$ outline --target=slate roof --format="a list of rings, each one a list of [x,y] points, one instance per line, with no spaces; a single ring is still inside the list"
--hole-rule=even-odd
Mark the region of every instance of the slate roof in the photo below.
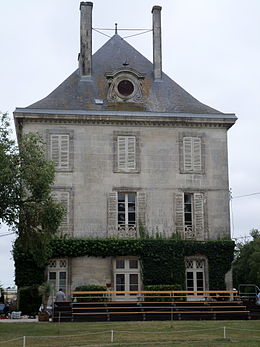
[[[146,89],[144,101],[144,110],[150,112],[184,113],[207,114],[221,114],[221,112],[201,103],[182,88],[165,74],[163,72],[162,81],[153,81],[153,64],[128,43],[118,35],[114,35],[111,39],[106,42],[92,57],[92,77],[91,81],[84,81],[80,79],[79,70],[74,71],[70,76],[45,98],[27,107],[27,108],[32,109],[77,110],[108,110],[109,106],[106,98],[108,87],[107,80],[105,74],[123,68],[123,63],[127,61],[129,69],[134,69],[141,73],[145,74],[144,85]],[[104,102],[102,106],[95,103],[95,99],[102,99]]]

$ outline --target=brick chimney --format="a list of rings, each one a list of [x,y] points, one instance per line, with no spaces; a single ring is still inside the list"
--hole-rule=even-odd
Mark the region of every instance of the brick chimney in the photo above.
[[[80,46],[79,65],[80,73],[81,77],[91,78],[92,72],[92,14],[93,2],[80,2],[80,11],[81,15],[80,20]]]
[[[162,76],[162,55],[161,34],[161,6],[155,6],[152,8],[153,20],[153,62],[154,80],[161,80]]]

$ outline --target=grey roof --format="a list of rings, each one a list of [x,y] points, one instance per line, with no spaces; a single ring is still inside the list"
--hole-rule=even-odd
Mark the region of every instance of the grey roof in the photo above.
[[[122,68],[125,61],[129,64],[128,68],[133,69],[145,75],[145,87],[144,110],[149,112],[184,113],[215,114],[220,114],[221,112],[201,103],[182,88],[165,74],[163,72],[162,81],[153,81],[153,64],[129,44],[118,35],[114,35],[111,39],[106,42],[93,56],[92,61],[92,76],[91,80],[87,81],[80,79],[79,70],[75,71],[51,93],[43,99],[27,107],[35,109],[78,110],[106,110],[110,109],[106,98],[108,87],[107,79],[105,74]],[[95,103],[95,99],[102,99],[104,102],[100,105]]]

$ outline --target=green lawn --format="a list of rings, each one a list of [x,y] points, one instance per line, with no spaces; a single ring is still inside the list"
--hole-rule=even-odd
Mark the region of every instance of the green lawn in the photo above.
[[[260,321],[173,321],[172,323],[168,321],[149,321],[145,322],[115,322],[93,323],[15,323],[4,323],[0,322],[0,347],[24,347],[24,342],[26,347],[72,347],[95,346],[144,346],[155,347],[159,345],[166,346],[195,346],[199,347],[212,346],[231,346],[235,347],[239,346],[254,347],[260,347]],[[226,338],[224,338],[224,327],[226,327]],[[114,340],[111,344],[112,330]],[[22,336],[26,336],[25,341],[23,340]]]

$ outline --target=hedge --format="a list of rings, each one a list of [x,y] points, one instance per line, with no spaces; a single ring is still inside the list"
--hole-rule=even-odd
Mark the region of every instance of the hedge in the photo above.
[[[167,285],[178,284],[185,289],[185,269],[184,256],[197,256],[202,255],[207,257],[209,269],[209,289],[216,290],[220,290],[225,289],[224,277],[226,272],[230,270],[234,252],[234,242],[230,240],[216,241],[196,241],[164,239],[74,239],[55,238],[49,243],[51,258],[89,256],[98,257],[137,256],[141,259],[142,273],[142,277],[144,285],[158,285],[162,284]],[[14,258],[16,266],[16,282],[18,286],[23,285],[28,283],[28,265],[30,273],[30,283],[39,284],[43,282],[45,263],[42,268],[38,268],[29,260],[27,255],[22,253],[17,244],[14,249]]]

